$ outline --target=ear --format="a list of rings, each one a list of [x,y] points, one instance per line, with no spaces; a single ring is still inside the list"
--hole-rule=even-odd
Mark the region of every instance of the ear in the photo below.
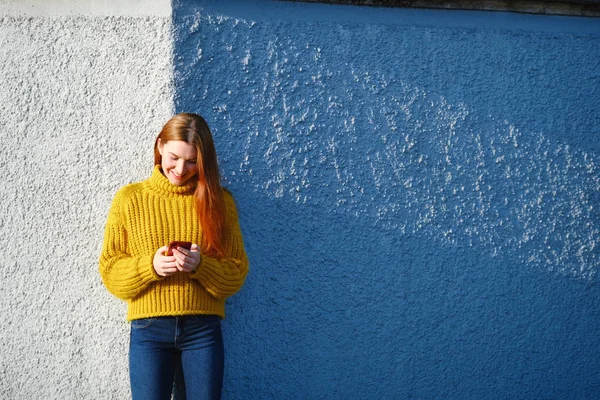
[[[157,140],[157,147],[160,155],[162,156],[163,154],[164,143],[159,137]]]

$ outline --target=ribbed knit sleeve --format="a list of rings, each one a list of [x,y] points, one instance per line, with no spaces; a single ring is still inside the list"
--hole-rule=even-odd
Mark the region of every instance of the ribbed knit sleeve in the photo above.
[[[123,214],[127,199],[130,186],[126,186],[117,193],[110,208],[105,229],[104,239],[99,264],[99,272],[106,287],[113,295],[124,300],[132,299],[140,293],[152,283],[161,279],[156,273],[153,267],[153,260],[154,254],[132,256],[128,254],[128,237],[126,224]]]
[[[221,258],[215,258],[203,255],[200,265],[191,277],[198,280],[212,296],[220,299],[224,299],[236,293],[242,286],[248,273],[249,263],[245,250],[236,207],[232,196],[227,193],[225,194],[227,235],[225,241],[225,257]]]

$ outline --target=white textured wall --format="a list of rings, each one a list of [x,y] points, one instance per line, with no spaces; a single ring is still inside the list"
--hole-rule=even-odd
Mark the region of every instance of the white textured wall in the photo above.
[[[106,214],[113,194],[122,184],[146,177],[151,168],[153,139],[173,110],[171,28],[170,5],[168,1],[130,1],[121,4],[116,1],[96,2],[94,8],[82,6],[86,2],[52,1],[0,1],[0,166],[4,181],[0,188],[0,245],[3,255],[0,259],[0,333],[0,399],[121,399],[129,397],[127,366],[128,326],[125,321],[125,305],[111,296],[104,288],[97,272],[97,262]]]

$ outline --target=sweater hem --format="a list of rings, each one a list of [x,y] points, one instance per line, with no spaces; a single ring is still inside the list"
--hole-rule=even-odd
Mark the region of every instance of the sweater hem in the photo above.
[[[181,316],[204,315],[216,315],[221,319],[225,319],[225,314],[214,310],[188,310],[190,311],[170,312],[154,312],[127,316],[127,322],[140,319],[160,317],[176,317]]]

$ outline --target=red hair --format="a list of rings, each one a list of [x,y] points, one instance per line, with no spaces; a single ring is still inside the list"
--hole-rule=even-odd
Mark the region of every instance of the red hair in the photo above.
[[[224,245],[223,241],[225,230],[225,207],[216,152],[212,135],[207,123],[200,115],[189,113],[181,113],[174,116],[166,123],[155,141],[154,152],[154,164],[162,165],[162,157],[158,149],[159,138],[163,143],[173,140],[182,141],[194,146],[197,150],[197,174],[193,179],[197,179],[197,187],[194,194],[196,210],[203,233],[203,241],[200,245],[202,252],[215,256],[223,257],[224,253]]]

